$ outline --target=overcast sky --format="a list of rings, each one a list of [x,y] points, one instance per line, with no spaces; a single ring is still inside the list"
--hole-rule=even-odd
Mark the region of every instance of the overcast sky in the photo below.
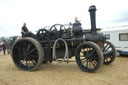
[[[0,37],[2,36],[6,36],[21,35],[21,28],[24,22],[28,23],[27,24],[28,29],[32,31],[36,31],[39,29],[44,27],[45,26],[50,26],[57,23],[64,24],[71,22],[73,23],[74,22],[74,18],[76,15],[81,22],[84,29],[89,29],[90,27],[90,18],[88,10],[89,6],[94,5],[95,5],[97,9],[96,14],[96,22],[97,28],[104,28],[108,27],[117,26],[128,25],[128,1],[126,0],[0,0]]]

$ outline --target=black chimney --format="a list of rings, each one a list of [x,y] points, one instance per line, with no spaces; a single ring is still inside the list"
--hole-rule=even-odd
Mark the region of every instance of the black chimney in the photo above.
[[[89,7],[90,16],[91,22],[91,32],[95,34],[96,32],[96,16],[95,18],[96,7],[97,6],[93,5]]]

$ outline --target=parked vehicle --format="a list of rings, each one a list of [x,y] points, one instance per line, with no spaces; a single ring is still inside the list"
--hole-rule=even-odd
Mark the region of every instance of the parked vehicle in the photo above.
[[[119,26],[121,27],[112,28],[103,30],[102,32],[104,33],[108,40],[114,44],[116,49],[117,49],[117,52],[119,52],[119,55],[128,55],[128,26]]]

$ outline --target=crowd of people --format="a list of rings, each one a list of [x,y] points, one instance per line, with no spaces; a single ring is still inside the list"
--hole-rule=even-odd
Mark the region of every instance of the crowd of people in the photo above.
[[[3,51],[3,55],[10,54],[10,52],[13,42],[14,44],[14,39],[11,39],[7,40],[1,40],[0,43],[0,52],[2,53]]]

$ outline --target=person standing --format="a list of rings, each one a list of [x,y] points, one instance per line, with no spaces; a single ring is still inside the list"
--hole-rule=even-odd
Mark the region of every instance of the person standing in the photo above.
[[[3,50],[3,53],[5,56],[6,52],[6,44],[4,39],[2,46]]]
[[[73,31],[74,35],[81,35],[82,33],[82,29],[80,21],[79,22],[77,17],[75,17],[75,22],[73,24]]]
[[[24,23],[22,28],[21,31],[22,36],[23,38],[25,34],[29,32],[28,27],[27,29],[26,23]]]
[[[10,48],[11,48],[10,44],[10,40],[8,40],[6,44],[6,46],[8,54],[10,54]]]
[[[75,22],[73,23],[73,27],[76,28],[81,28],[81,25],[80,20],[79,22],[77,17],[75,17]]]

